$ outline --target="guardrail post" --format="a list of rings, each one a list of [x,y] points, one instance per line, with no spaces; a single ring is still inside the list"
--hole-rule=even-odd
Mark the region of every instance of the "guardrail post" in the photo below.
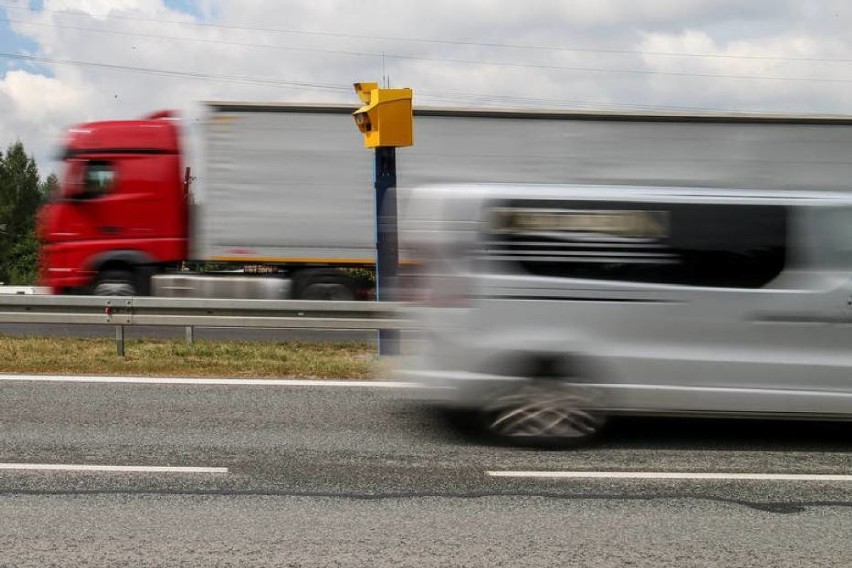
[[[186,341],[189,346],[193,346],[194,344],[194,326],[186,326],[185,331],[185,333]]]
[[[123,357],[125,356],[124,325],[119,325],[115,327],[116,348],[118,356]]]

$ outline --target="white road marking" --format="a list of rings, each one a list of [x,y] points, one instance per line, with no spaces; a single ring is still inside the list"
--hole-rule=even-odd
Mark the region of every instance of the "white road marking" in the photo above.
[[[275,379],[203,378],[169,377],[128,377],[104,376],[30,375],[1,374],[0,381],[39,382],[94,383],[150,384],[155,385],[173,384],[180,385],[220,385],[253,386],[310,387],[392,388],[400,388],[415,387],[416,383],[383,381],[327,380]]]
[[[0,463],[0,470],[60,471],[81,472],[115,472],[138,473],[204,473],[217,474],[228,473],[228,469],[223,467],[182,467],[160,466],[129,466],[107,465],[65,464],[44,464],[22,463]]]
[[[674,479],[683,480],[722,480],[795,481],[837,481],[852,482],[852,475],[832,474],[793,474],[771,473],[727,473],[673,472],[641,472],[619,471],[486,471],[487,475],[492,477],[507,478],[554,479],[629,479],[662,480]]]

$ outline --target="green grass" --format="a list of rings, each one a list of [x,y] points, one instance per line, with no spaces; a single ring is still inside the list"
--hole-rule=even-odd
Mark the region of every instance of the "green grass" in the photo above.
[[[323,343],[291,342],[283,343],[216,341],[197,341],[191,346],[184,341],[148,340],[126,340],[124,357],[117,356],[115,340],[109,339],[20,337],[0,335],[0,372],[9,373],[70,374],[77,375],[110,375],[285,378],[291,377],[365,379],[374,377],[379,362],[375,347],[365,343]]]

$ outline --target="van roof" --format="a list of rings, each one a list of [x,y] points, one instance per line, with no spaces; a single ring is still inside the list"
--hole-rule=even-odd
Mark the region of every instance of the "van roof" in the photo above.
[[[434,193],[446,198],[461,197],[474,197],[482,199],[562,199],[651,202],[661,201],[750,203],[771,201],[780,204],[801,205],[830,204],[835,206],[852,205],[852,191],[844,192],[817,190],[779,190],[695,187],[675,187],[636,185],[554,184],[441,184],[413,189],[417,193]]]

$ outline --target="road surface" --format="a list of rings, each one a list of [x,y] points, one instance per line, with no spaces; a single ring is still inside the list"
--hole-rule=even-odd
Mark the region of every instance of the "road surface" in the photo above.
[[[6,376],[0,380],[0,566],[173,565],[206,566],[848,566],[852,553],[852,461],[850,425],[686,420],[621,420],[598,447],[570,452],[549,452],[496,447],[454,433],[433,413],[411,404],[399,389],[354,382],[261,382],[254,384],[68,381]],[[591,475],[595,477],[539,477],[545,475]]]

